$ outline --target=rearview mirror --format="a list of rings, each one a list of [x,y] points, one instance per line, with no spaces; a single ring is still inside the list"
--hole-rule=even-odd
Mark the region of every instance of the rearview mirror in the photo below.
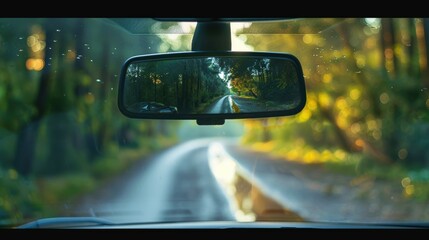
[[[283,116],[293,115],[300,112],[306,104],[306,94],[302,68],[297,58],[292,55],[283,53],[249,52],[192,52],[167,53],[137,56],[129,59],[124,63],[120,77],[118,100],[118,107],[123,114],[132,118],[163,119],[230,119],[264,117]]]

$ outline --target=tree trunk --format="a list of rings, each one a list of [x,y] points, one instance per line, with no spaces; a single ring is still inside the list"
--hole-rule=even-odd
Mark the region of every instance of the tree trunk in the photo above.
[[[99,99],[102,99],[97,103],[100,110],[101,118],[97,119],[100,125],[97,132],[97,136],[98,150],[103,151],[105,147],[108,143],[108,139],[110,132],[108,127],[108,123],[110,119],[111,114],[110,109],[110,105],[108,101],[105,101],[109,92],[109,84],[111,81],[109,73],[110,55],[111,51],[109,42],[110,40],[106,37],[103,42],[102,58],[102,62],[101,66],[104,66],[101,71],[101,84],[98,85],[100,89],[99,90]],[[109,29],[105,25],[102,29],[102,34],[109,35]]]
[[[407,72],[409,76],[415,76],[419,77],[420,76],[420,72],[418,66],[418,58],[415,58],[415,56],[418,56],[418,44],[416,34],[416,30],[415,19],[413,18],[407,18],[407,23],[409,27],[410,32],[409,33],[409,46],[407,46],[408,49],[407,54],[408,52],[409,61],[407,67]]]
[[[338,142],[343,149],[348,152],[356,152],[360,150],[354,145],[346,134],[344,130],[342,130],[336,121],[334,116],[330,108],[326,108],[322,107],[318,102],[318,108],[323,117],[330,122],[334,129],[335,135],[337,136]]]
[[[343,43],[344,43],[344,47],[347,53],[347,59],[353,60],[350,62],[350,66],[352,66],[352,71],[356,72],[360,70],[353,55],[353,49],[350,43],[350,38],[347,30],[347,26],[343,24],[339,27],[339,32],[342,37]],[[378,117],[381,115],[381,111],[378,100],[378,93],[374,92],[370,87],[367,92],[368,96],[368,100],[370,101],[370,106],[372,106],[372,109],[375,116]],[[366,74],[357,74],[357,81],[358,79],[360,85],[366,89],[370,84],[365,75]]]
[[[394,48],[395,44],[395,31],[394,26],[393,19],[387,18],[383,18],[381,21],[381,29],[382,45],[385,67],[390,76],[394,76],[398,74],[398,61],[395,56]],[[389,67],[390,64],[393,65]]]
[[[52,62],[48,59],[52,58],[53,53],[52,46],[54,31],[48,27],[46,30],[46,50],[44,60],[46,64],[42,70],[39,86],[34,104],[37,111],[35,115],[23,126],[18,136],[16,147],[14,166],[18,173],[24,176],[28,176],[32,172],[38,133],[41,118],[46,114],[47,108],[46,103],[48,95],[48,90],[51,83],[51,67],[47,63]]]
[[[84,45],[84,31],[86,27],[85,20],[81,19],[77,19],[75,27],[75,49],[76,59],[74,60],[74,64],[73,68],[76,74],[77,78],[82,79],[86,73],[86,69],[84,64],[84,60],[82,58],[84,51],[83,49]],[[73,134],[73,139],[74,145],[76,149],[82,149],[87,148],[84,135],[86,130],[79,127]],[[84,96],[87,91],[85,86],[79,81],[75,81],[74,90],[74,104],[79,105],[80,98]]]
[[[27,176],[31,173],[33,165],[36,146],[36,141],[38,133],[39,125],[39,119],[33,118],[32,120],[23,126],[18,136],[16,150],[14,166],[17,171],[20,175]]]
[[[425,65],[425,71],[423,75],[423,82],[425,87],[429,87],[429,18],[424,18],[423,21],[423,28],[424,32],[423,37],[424,35],[425,58],[426,61],[424,61]]]

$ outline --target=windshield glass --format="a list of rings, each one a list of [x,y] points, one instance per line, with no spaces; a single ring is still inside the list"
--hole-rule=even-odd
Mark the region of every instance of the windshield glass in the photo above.
[[[196,22],[159,22],[153,19],[20,18],[13,19],[1,18],[0,23],[0,226],[15,226],[46,217],[98,217],[121,223],[181,222],[226,220],[243,222],[266,221],[295,222],[427,222],[429,218],[429,54],[429,20],[420,18],[300,19],[277,21],[232,23],[232,51],[266,51],[291,53],[301,61],[307,90],[307,102],[303,111],[294,116],[247,120],[228,120],[222,126],[200,126],[189,120],[141,120],[127,118],[120,113],[117,106],[118,78],[123,62],[131,56],[162,52],[189,51]]]

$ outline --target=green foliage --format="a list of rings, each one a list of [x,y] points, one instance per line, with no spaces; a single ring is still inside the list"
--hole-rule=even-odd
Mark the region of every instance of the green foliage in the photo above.
[[[0,120],[2,157],[0,161],[0,166],[7,168],[26,165],[30,170],[30,175],[38,176],[57,175],[76,172],[86,172],[97,158],[105,154],[108,146],[116,144],[120,146],[138,146],[139,134],[147,134],[154,138],[158,135],[158,131],[147,128],[143,128],[135,133],[144,123],[138,123],[124,117],[119,112],[116,105],[117,95],[117,79],[123,62],[131,55],[154,51],[158,48],[161,39],[156,36],[131,36],[117,28],[112,27],[109,23],[99,19],[38,19],[28,20],[1,19],[0,23],[3,27],[0,31],[1,40],[0,57]],[[166,129],[163,134],[169,134],[171,129],[161,126],[163,121],[156,124],[159,128]],[[107,40],[99,41],[100,34],[112,36]],[[31,126],[35,133],[30,135],[25,126]],[[34,58],[38,61],[38,65],[34,65]],[[14,20],[14,28],[9,24]],[[18,167],[16,171],[23,171]],[[21,152],[26,154],[16,155]]]
[[[11,169],[6,170],[0,167],[0,225],[3,226],[14,225],[32,217],[39,217],[43,216],[44,202],[36,195],[38,194],[37,187],[34,182],[33,182],[21,177],[15,170]]]
[[[113,176],[124,170],[126,166],[121,160],[116,158],[115,156],[111,156],[101,161],[97,161],[92,165],[91,170],[92,174],[98,179],[102,179],[106,178],[110,176]]]
[[[88,168],[89,160],[88,162],[89,156],[85,151],[85,146],[82,144],[76,143],[76,133],[82,132],[81,126],[78,125],[74,120],[73,113],[64,113],[59,113],[50,115],[41,121],[40,132],[37,143],[38,154],[35,160],[35,173],[40,176],[51,175],[59,175],[72,172],[81,172]],[[62,136],[61,138],[57,138],[57,136]],[[47,145],[50,147],[43,147]]]
[[[286,35],[247,36],[247,43],[259,51],[281,51],[293,53],[299,58],[303,67],[307,88],[307,104],[303,111],[296,116],[279,120],[282,124],[276,127],[262,122],[255,122],[247,129],[245,141],[256,142],[261,141],[266,136],[271,136],[269,140],[286,144],[301,139],[312,148],[317,150],[341,148],[349,154],[360,152],[371,161],[392,163],[399,162],[403,165],[428,167],[427,140],[429,122],[428,117],[429,97],[427,89],[427,66],[422,66],[419,54],[426,55],[426,49],[421,47],[422,41],[415,33],[422,25],[419,19],[350,19],[338,21],[336,25],[317,34],[306,34],[311,31],[308,26],[297,25],[295,31],[302,34]],[[249,29],[257,30],[263,26],[254,23]],[[283,30],[283,23],[277,23],[278,32]],[[276,42],[287,42],[287,45],[277,45]],[[401,37],[407,36],[405,43]],[[274,23],[270,28],[276,28]],[[326,19],[327,23],[333,19]]]
[[[78,174],[67,174],[59,176],[53,177],[42,178],[37,180],[37,182],[40,194],[40,198],[45,202],[45,205],[50,205],[53,209],[55,214],[59,209],[63,207],[62,204],[73,201],[77,197],[83,194],[95,189],[96,183],[95,179],[87,173],[82,173]]]
[[[398,150],[395,153],[397,159],[404,164],[406,163],[413,167],[417,167],[422,165],[429,165],[429,150],[427,146],[429,146],[429,141],[427,137],[429,133],[429,124],[426,122],[419,121],[399,128],[398,129],[397,137],[398,141],[398,147],[394,150]]]
[[[329,161],[325,163],[324,167],[329,170],[332,171],[339,173],[355,176],[357,176],[361,175],[365,171],[369,169],[361,167],[364,160],[363,160],[365,156],[362,156],[362,154],[349,154],[346,161]]]
[[[365,176],[384,181],[388,181],[398,185],[402,185],[404,197],[416,200],[422,202],[427,202],[429,199],[429,169],[414,168],[400,163],[396,163],[388,166],[379,164],[361,154],[355,154],[352,156],[349,155],[347,161],[337,162],[328,162],[325,164],[325,168],[333,172],[351,175],[356,177]]]
[[[112,146],[103,156],[92,164],[90,171],[93,176],[97,179],[106,179],[110,177],[118,175],[137,161],[144,159],[144,157],[150,153],[149,147],[143,146],[138,147],[134,148],[123,149],[119,150],[119,149]]]
[[[0,168],[3,167],[11,166],[13,162],[14,156],[14,152],[10,151],[10,149],[14,149],[15,145],[16,138],[16,134],[5,129],[0,128],[0,151],[1,155]]]

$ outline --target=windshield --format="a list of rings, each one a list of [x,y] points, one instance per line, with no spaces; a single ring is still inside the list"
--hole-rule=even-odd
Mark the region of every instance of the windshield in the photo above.
[[[427,222],[429,218],[429,54],[429,20],[420,18],[298,19],[258,22],[232,22],[232,51],[266,51],[291,53],[301,61],[307,90],[307,102],[305,108],[295,116],[256,119],[228,120],[222,126],[200,126],[190,120],[142,120],[126,118],[117,108],[118,81],[122,63],[131,56],[165,52],[190,51],[195,22],[161,22],[151,19],[47,18],[13,19],[1,18],[0,23],[0,226],[17,226],[40,218],[57,217],[98,217],[120,223],[193,222],[222,220],[244,222],[276,221],[281,222]]]

